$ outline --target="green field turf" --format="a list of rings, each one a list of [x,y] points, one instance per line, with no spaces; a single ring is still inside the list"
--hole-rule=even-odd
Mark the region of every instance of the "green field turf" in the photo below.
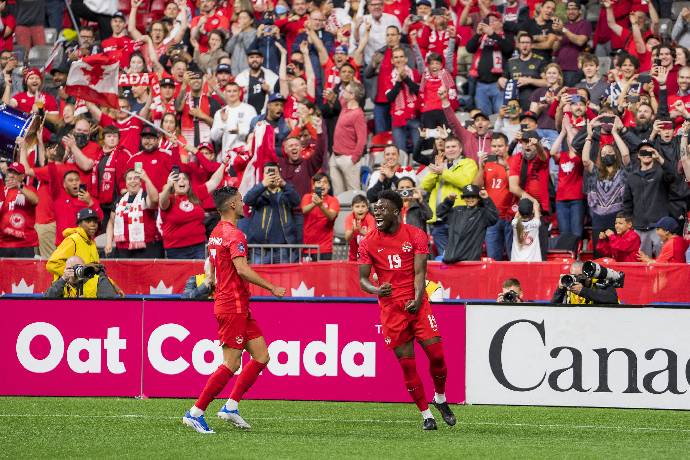
[[[317,459],[366,458],[422,459],[477,458],[678,458],[690,456],[690,412],[670,411],[488,406],[454,406],[459,422],[454,428],[447,427],[436,413],[440,429],[436,432],[422,432],[420,417],[412,404],[388,404],[264,401],[244,401],[241,406],[242,414],[253,427],[251,431],[243,432],[221,421],[213,414],[208,420],[216,435],[201,435],[182,425],[181,416],[193,401],[176,399],[61,398],[36,398],[1,397],[0,457],[7,458],[182,458],[209,459],[216,458],[255,459],[312,458]],[[216,401],[210,408],[209,413],[218,409],[222,401]]]

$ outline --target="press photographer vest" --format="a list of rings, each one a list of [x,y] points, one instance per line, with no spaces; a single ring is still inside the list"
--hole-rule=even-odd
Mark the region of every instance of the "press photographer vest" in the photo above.
[[[80,297],[78,294],[77,289],[70,285],[66,284],[63,291],[63,298],[97,298],[97,292],[99,277],[101,275],[96,275],[84,283],[82,289],[82,293]]]

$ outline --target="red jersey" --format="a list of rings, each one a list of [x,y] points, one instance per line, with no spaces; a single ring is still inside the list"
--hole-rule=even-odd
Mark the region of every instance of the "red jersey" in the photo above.
[[[584,199],[583,186],[583,164],[580,156],[576,155],[571,159],[568,152],[562,152],[559,159],[558,186],[556,196],[556,201],[580,200]]]
[[[13,51],[14,32],[6,38],[3,37],[4,33],[0,37],[0,50]],[[2,21],[5,29],[11,29],[13,32],[16,28],[16,20],[14,16],[9,14],[2,18]]]
[[[358,261],[358,256],[359,246],[361,242],[366,236],[370,232],[376,227],[374,218],[371,213],[367,212],[364,217],[360,221],[360,229],[353,232],[352,236],[349,242],[349,248],[348,261]],[[354,226],[355,216],[353,212],[346,216],[345,223],[345,231],[352,230]]]
[[[304,216],[304,244],[318,244],[321,253],[332,253],[333,247],[334,226],[335,220],[329,220],[325,214],[316,206]],[[326,195],[322,198],[326,208],[336,211],[340,210],[339,202],[334,196]],[[301,205],[302,207],[312,202],[312,194],[307,194],[302,197]]]
[[[247,241],[245,235],[234,225],[227,221],[220,221],[211,233],[208,243],[208,251],[210,260],[214,267],[216,282],[214,304],[214,311],[215,315],[228,314],[243,314],[248,312],[250,292],[249,283],[240,277],[233,263],[233,259],[239,257],[247,257]]]
[[[196,204],[190,201],[186,195],[178,195],[174,194],[169,197],[170,203],[168,209],[160,211],[163,242],[164,248],[180,248],[200,244],[205,242],[204,209],[200,204]],[[191,188],[201,202],[205,200],[209,194],[205,184]]]
[[[35,96],[25,91],[17,94],[11,98],[17,103],[16,109],[26,113],[30,113],[35,103]],[[39,93],[44,99],[44,109],[46,113],[54,112],[58,112],[58,107],[55,98],[49,94],[45,93]]]
[[[542,213],[549,213],[550,209],[549,194],[548,189],[549,179],[548,160],[542,160],[537,157],[528,162],[527,177],[526,183],[522,188],[530,195],[539,201]],[[523,153],[512,155],[508,160],[510,173],[510,177],[520,176],[523,158]]]
[[[47,224],[55,221],[53,209],[53,193],[51,189],[51,174],[48,166],[33,168],[35,178],[39,180],[37,191],[39,197],[39,201],[36,210],[36,224]],[[56,163],[52,163],[57,170],[56,177],[61,183],[66,172],[72,170],[79,171],[75,164]]]
[[[511,221],[514,214],[513,207],[515,203],[515,196],[509,190],[508,169],[496,162],[487,162],[484,167],[484,183],[488,194],[494,203],[499,213],[499,218]]]
[[[359,264],[372,265],[380,283],[390,283],[392,287],[392,295],[387,297],[379,297],[379,303],[381,307],[397,305],[402,301],[415,299],[414,274],[414,259],[416,254],[428,254],[428,235],[418,228],[407,224],[401,224],[399,229],[393,235],[375,229],[362,240],[359,247]]]
[[[20,192],[18,188],[4,189],[4,200],[0,202],[0,247],[7,248],[14,248],[33,247],[38,246],[38,238],[37,233],[34,228],[35,223],[36,205],[29,203],[24,195]],[[34,188],[29,186],[25,186],[26,189],[36,192]]]
[[[137,162],[141,162],[144,170],[149,177],[156,188],[160,192],[167,181],[173,165],[173,161],[172,156],[158,150],[149,153],[144,151],[141,151],[130,157],[125,170],[134,169]],[[181,164],[178,161],[176,165]]]
[[[126,148],[130,152],[136,152],[140,150],[140,136],[143,126],[143,122],[139,119],[131,116],[122,121],[118,121],[105,114],[102,114],[100,120],[100,125],[104,127],[113,125],[120,130],[120,145]]]
[[[215,29],[229,30],[230,26],[230,22],[221,9],[217,9],[213,14],[209,16],[200,32],[198,40],[199,44],[199,50],[200,54],[206,53],[208,50],[209,33]],[[190,26],[190,30],[197,26],[202,16],[200,15],[193,18]]]

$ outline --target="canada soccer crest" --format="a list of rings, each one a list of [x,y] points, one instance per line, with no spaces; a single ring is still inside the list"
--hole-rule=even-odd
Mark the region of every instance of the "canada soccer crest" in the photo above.
[[[25,222],[25,218],[20,214],[12,214],[10,217],[10,223],[12,227],[19,229],[23,228]]]
[[[390,345],[390,344],[392,341],[391,337],[387,337],[383,340],[385,341],[386,345]]]
[[[402,251],[408,253],[412,251],[412,245],[411,243],[406,241],[402,245]]]
[[[244,339],[243,336],[239,335],[241,336],[237,336],[235,340],[238,345],[243,343]]]
[[[187,200],[184,200],[179,203],[179,207],[182,211],[186,212],[190,212],[194,210],[194,206],[191,202]]]

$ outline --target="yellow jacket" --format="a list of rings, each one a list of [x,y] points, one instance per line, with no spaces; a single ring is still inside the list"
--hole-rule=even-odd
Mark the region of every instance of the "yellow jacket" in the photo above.
[[[63,231],[63,235],[65,238],[51,255],[46,265],[46,269],[54,275],[54,280],[63,275],[65,267],[65,263],[68,258],[76,255],[80,257],[84,260],[84,264],[96,263],[100,262],[98,251],[95,242],[89,238],[84,229],[79,226],[74,228],[68,228]]]
[[[81,297],[79,297],[76,289],[72,286],[66,285],[63,292],[64,292],[63,298],[93,298],[97,298],[97,291],[99,279],[99,274],[86,281],[83,285]]]
[[[422,180],[421,186],[425,191],[430,192],[429,201],[429,205],[433,212],[433,217],[427,222],[432,223],[436,221],[436,210],[437,204],[441,203],[448,195],[453,194],[457,195],[454,206],[464,205],[464,200],[461,200],[462,188],[472,183],[478,168],[477,164],[474,160],[467,158],[463,158],[456,161],[450,168],[446,169],[439,175],[432,173],[427,174]]]

